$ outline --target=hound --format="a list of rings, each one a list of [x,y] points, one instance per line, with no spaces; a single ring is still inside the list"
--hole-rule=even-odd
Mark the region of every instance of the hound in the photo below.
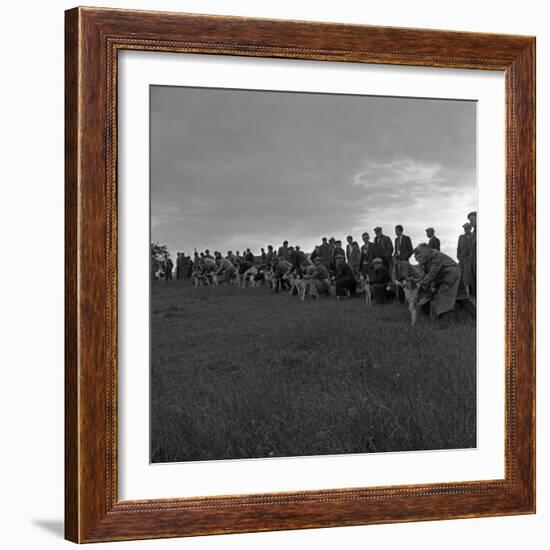
[[[411,327],[416,323],[418,306],[418,296],[420,288],[416,280],[412,277],[408,277],[402,282],[396,282],[397,285],[403,288],[406,302],[407,301],[410,314],[411,318]]]
[[[370,306],[372,305],[372,296],[370,286],[370,280],[368,275],[365,275],[361,274],[360,279],[360,284],[364,290],[365,296],[365,305]]]

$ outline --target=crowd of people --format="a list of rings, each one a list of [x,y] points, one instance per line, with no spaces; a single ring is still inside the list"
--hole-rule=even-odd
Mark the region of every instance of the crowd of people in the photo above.
[[[393,297],[403,302],[403,281],[414,280],[420,289],[419,306],[429,305],[430,313],[435,317],[453,309],[458,301],[475,305],[476,289],[477,212],[469,212],[457,245],[458,264],[449,256],[440,251],[440,242],[431,226],[426,229],[427,241],[414,247],[410,237],[404,234],[403,225],[396,225],[394,239],[384,234],[381,227],[374,227],[374,239],[365,231],[361,236],[361,246],[351,235],[347,236],[345,246],[339,239],[323,237],[311,253],[307,254],[297,245],[290,245],[286,239],[276,251],[272,244],[262,249],[257,257],[248,247],[243,252],[230,250],[224,255],[217,251],[212,254],[208,248],[202,252],[194,251],[193,257],[177,252],[175,279],[194,279],[196,283],[207,284],[215,276],[217,285],[222,282],[242,281],[248,277],[255,281],[269,280],[274,290],[279,291],[291,279],[298,279],[305,282],[308,294],[314,298],[330,293],[332,288],[338,299],[353,297],[367,285],[374,303],[385,303]],[[161,276],[166,279],[173,279],[174,263],[166,256]],[[412,256],[417,261],[417,267],[409,263]]]

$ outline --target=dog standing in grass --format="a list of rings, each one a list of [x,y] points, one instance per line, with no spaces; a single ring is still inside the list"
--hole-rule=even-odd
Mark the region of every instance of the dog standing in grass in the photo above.
[[[402,282],[397,282],[396,284],[403,289],[404,294],[408,307],[411,319],[411,326],[413,326],[416,322],[418,310],[418,297],[420,288],[418,283],[414,277],[408,277]]]

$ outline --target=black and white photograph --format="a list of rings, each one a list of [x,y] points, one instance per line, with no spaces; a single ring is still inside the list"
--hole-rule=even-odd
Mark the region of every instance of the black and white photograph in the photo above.
[[[465,449],[477,447],[476,417],[477,181],[477,101],[425,98],[151,85],[150,91],[150,243],[150,329],[150,461],[155,463]]]

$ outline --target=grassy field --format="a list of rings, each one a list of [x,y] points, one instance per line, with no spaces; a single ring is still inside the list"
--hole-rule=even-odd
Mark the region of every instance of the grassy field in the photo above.
[[[476,345],[475,322],[459,312],[435,324],[421,316],[414,327],[410,327],[406,307],[395,304],[366,306],[362,299],[305,301],[261,288],[240,289],[234,286],[195,288],[181,281],[153,282],[152,299],[151,400],[151,461],[159,462],[437,449],[467,448],[476,446]]]

